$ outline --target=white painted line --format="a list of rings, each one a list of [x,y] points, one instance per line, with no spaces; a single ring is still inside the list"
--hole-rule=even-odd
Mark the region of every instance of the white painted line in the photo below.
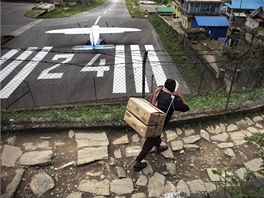
[[[98,59],[101,54],[96,54],[87,64],[81,71],[82,72],[90,71],[90,69],[89,69],[91,65],[93,65],[96,60]]]
[[[155,51],[153,45],[145,45],[145,48],[148,52],[148,59],[150,63],[152,69],[156,82],[157,86],[162,85],[164,85],[164,83],[166,80],[167,79],[165,74],[163,70],[159,60]]]
[[[11,33],[11,35],[16,36],[17,36],[23,33],[36,25],[44,20],[45,19],[39,19],[37,20],[32,22],[26,25],[15,31]]]
[[[17,53],[20,49],[13,49],[11,50],[4,55],[0,58],[0,66],[9,59]]]
[[[132,59],[133,69],[135,83],[136,93],[142,93],[142,72],[143,62],[142,57],[140,51],[139,45],[132,45],[130,46]],[[145,92],[149,92],[148,84],[147,82],[147,78],[145,78]]]
[[[94,26],[95,24],[96,26],[99,21],[101,17],[102,16],[99,16],[94,24]]]
[[[113,84],[113,93],[126,93],[126,79],[125,62],[125,49],[124,45],[118,45],[116,46],[115,55],[114,71]]]
[[[30,47],[20,55],[17,59],[13,61],[0,71],[0,82],[6,78],[15,68],[27,58],[38,48],[36,47]]]
[[[50,45],[49,47],[45,47],[26,65],[25,66],[7,85],[0,91],[0,98],[3,99],[7,99],[17,88],[27,77],[33,70],[38,64],[47,54],[52,48]]]

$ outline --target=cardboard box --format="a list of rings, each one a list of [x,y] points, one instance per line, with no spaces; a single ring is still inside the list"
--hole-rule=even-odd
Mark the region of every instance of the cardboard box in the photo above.
[[[154,137],[158,136],[162,133],[163,127],[163,125],[159,125],[149,126],[146,125],[142,122],[135,116],[130,112],[127,110],[126,110],[124,118],[124,121],[140,134],[143,137]]]
[[[166,114],[155,106],[153,105],[149,102],[144,99],[140,98],[136,98],[130,97],[126,109],[128,110],[139,119],[146,125],[163,125],[165,120]]]

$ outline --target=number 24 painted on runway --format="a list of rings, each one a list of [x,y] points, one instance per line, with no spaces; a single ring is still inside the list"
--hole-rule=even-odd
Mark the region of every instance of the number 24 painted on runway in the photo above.
[[[61,64],[63,64],[67,63],[71,61],[74,55],[75,54],[58,54],[54,56],[52,60],[65,59],[65,60],[60,63],[56,64],[55,65],[50,67],[46,69],[41,73],[37,79],[58,79],[62,78],[63,74],[64,73],[52,73],[52,69],[53,70],[61,66]],[[93,71],[100,70],[100,71],[96,71],[99,73],[100,72],[101,76],[103,75],[101,70],[108,71],[110,69],[107,67],[102,67],[102,65],[97,68],[99,69],[95,69],[95,67],[90,67],[94,62],[100,55],[101,54],[97,54],[85,67],[82,71]],[[103,62],[105,65],[105,61],[102,61],[99,63]],[[90,70],[89,69],[89,68],[94,68]],[[98,74],[96,75],[99,76]]]

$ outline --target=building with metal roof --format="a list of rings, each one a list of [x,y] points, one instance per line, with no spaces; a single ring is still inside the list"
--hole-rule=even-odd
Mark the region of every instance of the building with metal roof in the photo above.
[[[206,36],[211,38],[226,37],[227,31],[230,24],[226,17],[222,16],[195,16],[195,17],[192,24],[192,28],[204,28]]]

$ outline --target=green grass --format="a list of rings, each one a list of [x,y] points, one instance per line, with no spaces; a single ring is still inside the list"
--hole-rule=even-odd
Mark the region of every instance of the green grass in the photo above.
[[[14,123],[29,122],[87,122],[92,123],[101,122],[122,121],[125,113],[126,103],[121,105],[105,105],[95,106],[79,107],[59,109],[39,110],[30,110],[10,112],[2,111],[1,117],[2,121],[2,124]],[[192,111],[202,111],[208,109],[212,109],[222,107],[226,105],[227,99],[227,93],[219,93],[217,94],[206,95],[196,96],[185,96],[186,100]],[[264,88],[262,88],[252,92],[238,93],[232,93],[230,100],[230,104],[239,104],[250,100],[252,101],[264,98]]]
[[[106,0],[99,0],[94,2],[90,5],[84,6],[67,6],[65,5],[61,7],[57,7],[54,11],[45,13],[38,17],[45,18],[58,18],[67,17],[78,14],[82,12],[90,10],[106,2]],[[30,17],[36,17],[36,14],[34,10],[29,10],[25,15],[25,16]]]

